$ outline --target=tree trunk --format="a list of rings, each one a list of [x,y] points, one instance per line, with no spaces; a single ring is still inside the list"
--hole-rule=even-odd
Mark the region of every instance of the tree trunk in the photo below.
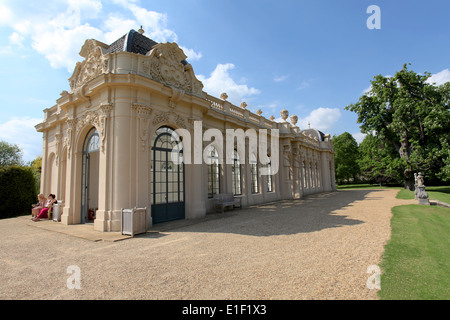
[[[415,187],[414,184],[414,179],[409,178],[405,178],[404,183],[404,188],[408,190],[413,191]]]
[[[404,188],[408,190],[414,190],[414,178],[413,174],[412,167],[409,161],[411,152],[409,143],[407,142],[407,138],[406,138],[401,141],[401,146],[399,150],[399,152],[400,158],[404,159],[407,165],[407,167],[404,171]],[[405,136],[407,137],[407,133]]]

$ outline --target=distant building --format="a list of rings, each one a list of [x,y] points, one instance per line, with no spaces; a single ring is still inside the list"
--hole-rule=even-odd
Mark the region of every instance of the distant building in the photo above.
[[[284,122],[278,123],[264,117],[260,111],[253,113],[246,109],[246,103],[236,106],[228,102],[226,94],[222,94],[220,99],[207,94],[183,52],[176,43],[157,43],[138,32],[133,30],[110,45],[91,39],[86,41],[79,53],[85,60],[77,64],[70,80],[70,92],[63,91],[55,106],[44,110],[44,121],[35,127],[43,135],[41,193],[55,193],[63,205],[61,221],[64,225],[94,222],[94,229],[101,231],[121,231],[121,208],[147,207],[148,228],[157,223],[178,219],[195,219],[214,211],[214,194],[231,193],[240,197],[243,207],[283,199],[297,199],[309,194],[335,190],[334,167],[334,153],[330,137],[315,129],[299,130],[296,115],[290,116],[291,124],[286,121],[289,115],[285,109],[280,113]],[[227,129],[257,130],[267,129],[269,147],[266,158],[271,162],[262,163],[249,147],[248,138],[243,147],[234,149],[231,163],[225,163],[225,148],[215,147],[216,141],[201,141],[202,147],[207,149],[208,164],[177,164],[172,161],[171,150],[178,143],[171,140],[172,131],[183,128],[194,137],[195,125],[200,123],[202,133],[209,129],[219,129],[225,142]],[[271,129],[279,129],[279,150],[270,150]],[[260,175],[262,169],[270,170],[273,162],[279,163],[277,174]],[[186,139],[182,134],[183,153],[188,143],[195,148],[194,138]]]

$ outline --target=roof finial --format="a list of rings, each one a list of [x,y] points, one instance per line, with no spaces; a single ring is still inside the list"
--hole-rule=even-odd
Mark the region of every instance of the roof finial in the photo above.
[[[310,129],[311,128],[310,123],[309,121],[308,123],[308,128]]]
[[[144,30],[142,28],[142,24],[140,28],[138,31],[141,35],[144,34]]]

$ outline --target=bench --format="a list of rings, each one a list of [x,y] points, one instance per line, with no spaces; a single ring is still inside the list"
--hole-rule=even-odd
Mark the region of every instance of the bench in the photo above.
[[[225,207],[230,207],[234,208],[237,204],[238,205],[240,209],[242,207],[241,202],[241,198],[236,196],[236,199],[232,193],[222,193],[218,194],[215,194],[214,196],[215,206],[217,211],[217,207],[221,207],[221,211],[223,214]]]

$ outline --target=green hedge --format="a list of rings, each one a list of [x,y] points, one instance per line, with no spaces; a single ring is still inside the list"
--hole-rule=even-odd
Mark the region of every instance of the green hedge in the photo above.
[[[26,214],[31,214],[31,204],[36,203],[37,201],[37,197],[35,185],[36,185],[35,176],[32,169],[28,167],[12,166],[10,167],[0,169],[0,194],[2,195],[2,199],[0,202],[0,219],[13,217]]]

